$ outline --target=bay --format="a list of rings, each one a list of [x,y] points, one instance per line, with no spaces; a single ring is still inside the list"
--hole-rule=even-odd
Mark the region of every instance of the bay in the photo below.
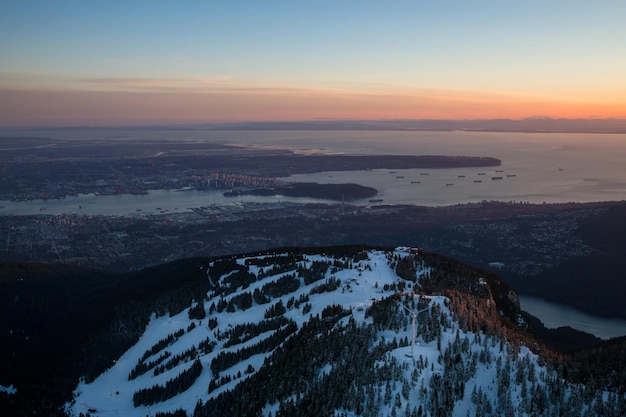
[[[292,175],[286,179],[293,181],[328,183],[355,183],[376,188],[384,204],[409,204],[437,206],[486,201],[510,201],[536,203],[618,201],[626,199],[626,134],[582,134],[560,133],[366,131],[262,131],[130,129],[56,129],[40,130],[1,131],[0,136],[36,136],[67,140],[128,140],[141,139],[195,141],[229,144],[262,149],[287,149],[299,154],[412,155],[488,156],[501,159],[501,167],[416,170],[400,170],[342,171]],[[192,191],[155,190],[143,195],[83,195],[56,200],[0,201],[0,215],[64,214],[68,213],[137,216],[182,212],[201,206],[258,203],[268,204],[330,202],[326,200],[280,197],[240,196],[234,199],[222,196],[222,191]],[[537,316],[549,327],[569,326],[606,338],[626,335],[626,320],[592,316],[569,306],[521,295],[522,308]],[[367,199],[350,203],[367,206],[372,203]]]
[[[355,183],[376,188],[384,204],[409,204],[437,206],[486,201],[510,201],[536,203],[619,201],[626,199],[626,169],[623,161],[626,156],[626,134],[593,134],[549,133],[371,131],[220,131],[212,130],[170,131],[162,130],[78,129],[62,130],[56,129],[51,131],[36,131],[2,132],[3,135],[29,135],[71,140],[110,139],[114,140],[153,139],[223,143],[255,148],[286,149],[299,153],[382,155],[386,154],[490,156],[502,160],[501,167],[409,170],[340,171],[293,175],[285,179],[293,181],[327,183]],[[100,196],[85,195],[57,200],[20,202],[0,201],[0,214],[13,215],[77,212],[88,214],[128,215],[140,211],[161,213],[157,208],[173,211],[214,204],[225,205],[242,202],[272,203],[289,202],[330,202],[326,200],[277,197],[242,196],[235,199],[223,197],[220,191],[185,191],[157,190],[145,195]],[[366,198],[351,204],[366,205],[373,204]]]
[[[560,303],[548,301],[542,298],[526,295],[519,295],[521,309],[531,314],[540,319],[547,328],[555,328],[567,326],[592,334],[603,339],[607,339],[626,335],[626,320],[615,318],[608,318],[595,315],[588,313],[571,306]]]

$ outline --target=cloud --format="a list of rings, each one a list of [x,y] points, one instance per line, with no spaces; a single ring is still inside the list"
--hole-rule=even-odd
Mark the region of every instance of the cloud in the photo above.
[[[227,76],[220,76],[218,77],[180,78],[94,78],[79,80],[84,84],[112,90],[123,91],[162,92],[168,92],[197,90],[201,91],[219,87],[223,88],[227,86],[231,83],[231,78]]]
[[[0,89],[29,90],[34,90],[69,89],[74,88],[75,80],[71,78],[63,76],[26,71],[22,72],[10,71],[0,71]]]
[[[0,89],[0,126],[29,125],[63,125],[92,124],[101,125],[154,123],[158,124],[233,121],[281,121],[335,118],[378,119],[464,119],[523,118],[541,114],[551,117],[577,118],[591,116],[626,118],[626,106],[584,100],[572,101],[557,98],[497,92],[376,85],[346,88],[320,88],[274,85],[270,83],[244,82],[226,77],[202,78],[97,78],[81,80],[81,88],[53,89]]]

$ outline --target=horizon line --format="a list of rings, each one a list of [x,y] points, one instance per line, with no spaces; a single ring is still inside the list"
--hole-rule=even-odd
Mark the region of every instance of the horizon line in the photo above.
[[[174,129],[241,130],[382,130],[415,131],[479,131],[545,133],[626,133],[626,118],[608,117],[567,118],[563,117],[532,116],[523,118],[475,118],[471,119],[417,118],[372,119],[360,118],[321,118],[297,120],[254,120],[191,122],[137,123],[115,124],[89,124],[45,125],[41,124],[14,126],[1,126],[0,131],[19,130],[106,129]],[[566,126],[532,126],[532,124],[558,124]],[[399,123],[412,124],[412,126],[393,126]],[[587,126],[573,125],[586,122]],[[606,126],[606,124],[618,124],[611,126]],[[505,124],[498,126],[493,124]]]

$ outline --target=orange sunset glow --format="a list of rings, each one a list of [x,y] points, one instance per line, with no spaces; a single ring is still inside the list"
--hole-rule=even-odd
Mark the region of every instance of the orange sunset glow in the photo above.
[[[626,118],[626,57],[621,40],[626,39],[621,2],[606,3],[604,8],[581,4],[567,8],[536,2],[513,5],[479,3],[471,7],[461,2],[454,7],[405,3],[399,8],[349,2],[331,7],[265,5],[239,9],[223,5],[212,9],[200,5],[170,6],[158,3],[148,13],[139,5],[128,8],[80,5],[71,16],[51,6],[29,8],[13,4],[3,14],[0,35],[11,42],[0,43],[0,126],[155,124],[236,121],[263,121],[331,119],[465,119],[546,117],[559,118]]]
[[[538,116],[560,118],[584,118],[591,117],[626,118],[626,104],[581,99],[568,101],[562,99],[468,92],[432,92],[405,94],[400,93],[332,91],[315,89],[273,89],[260,91],[177,92],[65,91],[2,91],[3,100],[0,106],[0,125],[28,125],[33,123],[46,125],[89,124],[109,125],[120,123],[198,123],[203,122],[284,120],[289,121],[317,119],[452,119],[519,118]]]

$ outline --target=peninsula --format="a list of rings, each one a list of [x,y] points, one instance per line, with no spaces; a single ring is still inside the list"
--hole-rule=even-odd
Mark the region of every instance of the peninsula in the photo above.
[[[227,197],[233,197],[242,195],[271,196],[279,195],[287,197],[301,197],[340,201],[351,201],[373,197],[377,195],[377,189],[352,183],[336,184],[302,183],[298,182],[292,184],[274,188],[258,188],[245,190],[241,189],[227,191],[223,195]]]

